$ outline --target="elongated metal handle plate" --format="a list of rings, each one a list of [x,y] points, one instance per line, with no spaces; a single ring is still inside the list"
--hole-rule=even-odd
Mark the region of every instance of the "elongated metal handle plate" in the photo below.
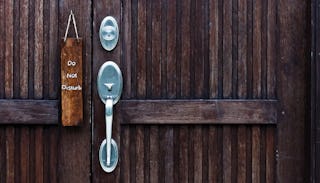
[[[112,99],[108,99],[105,104],[105,111],[106,129],[106,139],[107,143],[106,147],[107,157],[107,163],[106,161],[107,166],[110,166],[111,150],[111,140],[112,128],[113,110],[113,103]]]
[[[104,171],[109,173],[113,171],[117,165],[118,159],[118,148],[116,142],[112,138],[112,133],[113,111],[113,106],[117,103],[120,98],[122,91],[122,75],[118,65],[111,61],[108,61],[102,65],[99,71],[97,80],[98,92],[101,100],[105,105],[105,112],[106,134],[106,139],[104,139],[100,147],[99,154],[99,158],[100,164]]]

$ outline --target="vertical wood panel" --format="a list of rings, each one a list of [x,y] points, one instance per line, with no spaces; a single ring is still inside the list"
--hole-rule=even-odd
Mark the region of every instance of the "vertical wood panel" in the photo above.
[[[20,32],[19,43],[19,47],[20,53],[19,57],[20,65],[20,97],[23,98],[27,98],[28,96],[28,38],[29,34],[28,29],[28,7],[29,1],[25,0],[21,0],[20,3],[19,8],[20,12],[19,27]]]
[[[131,61],[132,58],[130,53],[132,52],[131,46],[132,42],[131,41],[133,36],[131,30],[132,32],[132,28],[131,26],[132,22],[132,18],[131,13],[132,15],[131,5],[131,1],[123,1],[123,8],[124,6],[123,16],[122,31],[120,31],[121,36],[123,37],[122,42],[122,56],[121,60],[122,62],[121,67],[124,68],[122,71],[124,79],[123,92],[122,96],[126,99],[130,98],[131,92],[132,87],[131,82],[133,82],[136,80],[135,77],[131,77],[132,74],[131,69],[132,65],[133,65]]]
[[[252,173],[251,178],[252,176],[252,182],[259,183],[260,181],[260,145],[260,128],[256,126],[252,128]]]
[[[309,1],[296,1],[280,0],[278,5],[279,37],[279,53],[277,65],[277,96],[280,102],[279,105],[279,113],[277,131],[278,146],[279,155],[277,163],[277,181],[282,182],[306,182],[310,180],[307,174],[308,162],[305,155],[308,154],[308,147],[305,139],[307,130],[306,121],[306,110],[302,110],[301,106],[305,106],[308,93],[305,89],[295,90],[297,88],[308,88],[308,78],[307,74],[309,66],[310,50],[309,48],[310,44],[309,21],[305,21],[309,15],[310,10],[309,5]],[[287,92],[294,90],[296,92]]]
[[[177,75],[177,62],[176,58],[177,50],[176,48],[177,44],[176,42],[177,38],[176,31],[177,33],[176,25],[177,27],[177,13],[176,15],[177,10],[176,8],[177,6],[176,1],[171,2],[171,1],[167,3],[168,8],[167,9],[167,32],[166,36],[167,40],[167,74],[167,84],[166,82],[167,88],[167,98],[175,98],[176,96]]]
[[[182,0],[184,1],[180,1],[182,10],[181,11],[182,16],[181,17],[181,38],[182,45],[181,60],[181,94],[182,98],[186,98],[191,95],[190,94],[190,51],[191,47],[190,42],[190,24],[191,26],[190,17],[190,7],[191,1],[189,0]]]
[[[161,1],[152,1],[152,52],[152,68],[148,68],[152,70],[152,97],[155,98],[159,98],[161,94],[161,31],[158,30],[161,30]]]
[[[248,51],[247,36],[248,29],[247,20],[247,0],[238,0],[238,6],[239,4],[238,13],[238,21],[239,25],[238,32],[238,97],[241,98],[246,98],[247,96],[247,49]]]
[[[13,96],[13,0],[8,0],[10,1],[5,1],[5,7],[6,5],[5,12],[6,16],[5,23],[5,46],[6,44],[5,51],[5,97],[8,98],[12,98]]]
[[[209,2],[209,6],[210,12],[209,10],[210,15],[209,20],[209,34],[210,36],[209,41],[210,39],[209,46],[210,50],[209,52],[210,72],[210,98],[217,98],[218,94],[218,59],[219,61],[218,53],[219,41],[218,43],[219,37],[218,33],[219,31],[219,12],[218,3],[219,1],[214,0],[210,0]]]
[[[130,175],[131,177],[130,170],[130,149],[130,128],[128,127],[122,127],[121,130],[122,130],[121,147],[120,155],[121,159],[120,164],[121,168],[120,175],[120,182],[130,182]]]
[[[15,176],[16,172],[15,171],[15,165],[14,167],[15,161],[15,143],[14,145],[15,139],[15,129],[12,127],[7,127],[6,130],[6,179],[7,183],[11,183],[15,182]]]
[[[159,155],[159,140],[158,131],[158,127],[152,126],[150,128],[150,165],[150,182],[154,182],[154,183],[158,182],[160,176],[162,176],[163,175],[159,175],[159,159],[158,161]]]
[[[5,84],[5,49],[5,39],[1,39],[0,42],[0,48],[2,48],[0,52],[0,65],[2,66],[0,69],[0,97],[3,98],[4,98]],[[5,36],[5,19],[1,19],[0,22],[0,34]],[[5,1],[0,1],[0,16],[3,17],[5,16]]]
[[[231,127],[229,126],[224,126],[223,129],[223,150],[222,148],[223,154],[223,182],[231,183],[231,169],[232,168],[231,161],[231,151],[232,153],[231,144]]]
[[[202,176],[203,166],[202,161],[203,163],[203,158],[202,154],[203,148],[202,137],[203,133],[201,126],[198,125],[194,127],[191,127],[195,129],[193,131],[192,129],[193,135],[188,138],[192,138],[193,142],[193,149],[189,149],[189,151],[193,151],[193,157],[194,175],[193,182],[202,182],[203,177]],[[190,140],[191,142],[191,139]]]
[[[260,98],[261,96],[261,61],[262,59],[261,52],[262,47],[261,38],[262,29],[261,31],[262,8],[262,0],[253,0],[253,56],[252,60],[253,74],[253,97],[256,98]]]
[[[44,53],[43,47],[44,43],[43,34],[43,1],[41,0],[35,0],[35,15],[36,19],[35,24],[35,36],[34,43],[35,41],[34,60],[34,84],[35,96],[33,96],[37,99],[41,99],[43,96],[43,51]]]
[[[277,42],[276,40],[277,36],[277,32],[276,30],[277,26],[276,24],[277,20],[276,9],[277,5],[277,1],[275,0],[270,0],[268,1],[267,14],[267,64],[267,88],[268,98],[275,98],[276,96],[276,70],[277,50]]]
[[[138,1],[138,20],[137,41],[138,43],[137,48],[138,46],[137,55],[137,98],[141,98],[145,97],[146,93],[146,49],[147,51],[146,42],[146,0],[142,0]]]
[[[144,130],[143,126],[140,126],[140,125],[136,127],[136,144],[135,142],[136,150],[136,158],[135,156],[136,162],[135,161],[136,165],[135,171],[136,171],[135,175],[136,175],[135,181],[138,183],[139,182],[144,182],[144,133],[143,129]]]
[[[232,86],[232,0],[224,0],[223,3],[223,97],[226,98],[231,98]]]
[[[58,14],[58,2],[56,1],[49,1],[50,5],[50,17],[46,17],[48,18],[50,22],[49,39],[49,63],[45,63],[49,65],[49,99],[53,99],[58,97],[58,82],[60,75],[58,72],[58,68],[60,68],[59,61],[58,63],[56,59],[58,56],[58,43],[59,35],[58,37],[59,30],[58,32],[59,28],[58,19],[59,21]]]

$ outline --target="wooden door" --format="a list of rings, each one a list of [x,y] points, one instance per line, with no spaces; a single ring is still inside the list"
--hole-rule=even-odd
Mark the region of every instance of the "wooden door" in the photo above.
[[[305,143],[306,121],[306,71],[308,64],[308,31],[307,11],[309,7],[305,1],[249,0],[204,0],[200,1],[184,0],[148,0],[114,1],[93,1],[93,119],[92,182],[307,182],[308,162],[305,155],[308,147]],[[98,71],[101,65],[110,59],[118,64],[123,74],[123,93],[120,102],[115,105],[112,136],[118,144],[120,161],[113,173],[104,173],[99,164],[98,153],[100,144],[105,137],[104,106],[99,98],[95,84]],[[120,28],[120,39],[115,50],[108,52],[101,47],[98,34],[101,21],[107,15],[115,16]]]
[[[306,120],[308,82],[310,29],[309,22],[310,2],[299,0],[151,0],[64,1],[33,0],[2,0],[0,4],[0,116],[0,182],[162,182],[308,182],[309,171],[308,153],[308,137],[310,130]],[[64,34],[70,9],[75,13],[79,35],[84,39],[84,124],[79,127],[62,127],[59,120],[60,104],[59,43]],[[97,94],[96,79],[99,68],[107,60],[113,60],[119,65],[124,77],[124,90],[120,101],[114,108],[113,137],[119,146],[120,160],[115,171],[109,174],[102,171],[98,159],[99,145],[105,137],[104,107]],[[120,39],[116,49],[110,52],[103,50],[99,41],[98,31],[102,19],[109,15],[114,16],[119,23]],[[70,35],[75,36],[72,29]]]

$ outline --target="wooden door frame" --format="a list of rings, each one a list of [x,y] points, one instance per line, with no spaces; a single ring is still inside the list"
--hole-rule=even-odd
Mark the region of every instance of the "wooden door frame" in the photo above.
[[[309,159],[310,163],[309,170],[310,168],[310,182],[314,183],[320,181],[319,175],[317,175],[317,171],[320,165],[320,160],[319,152],[319,143],[320,131],[316,129],[319,124],[317,126],[317,121],[319,121],[319,102],[318,102],[320,95],[320,82],[319,84],[320,74],[319,54],[320,44],[319,23],[320,19],[319,15],[320,9],[318,6],[319,0],[313,0],[309,3],[311,4],[310,25],[311,34],[310,47],[311,53],[309,73],[310,73],[309,79],[310,81],[309,100],[308,106],[310,110],[308,110],[310,115],[308,119],[310,122],[309,131],[308,129],[309,134],[308,139],[309,137],[310,153],[309,152],[310,157]],[[318,145],[316,144],[318,140]]]

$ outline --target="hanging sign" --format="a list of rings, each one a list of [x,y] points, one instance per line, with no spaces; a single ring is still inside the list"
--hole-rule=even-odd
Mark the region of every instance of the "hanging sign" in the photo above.
[[[62,126],[77,126],[82,123],[83,119],[83,89],[82,55],[83,43],[82,39],[78,37],[78,34],[75,20],[74,15],[71,10],[69,17],[66,31],[65,36],[61,42],[61,116]],[[76,38],[67,38],[68,31],[70,24],[71,18],[72,18],[75,31],[76,35]]]

